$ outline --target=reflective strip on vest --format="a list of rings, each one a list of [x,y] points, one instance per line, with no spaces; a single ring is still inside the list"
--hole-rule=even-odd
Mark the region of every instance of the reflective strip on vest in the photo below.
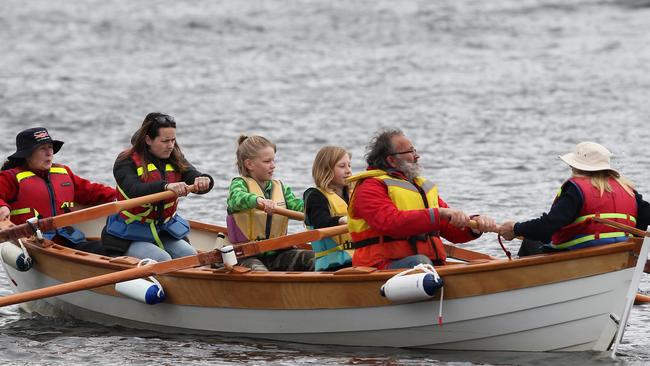
[[[318,259],[332,253],[345,250],[344,246],[342,245],[338,245],[336,246],[326,250],[320,251],[318,252],[314,251],[314,258]]]
[[[577,218],[573,223],[579,223],[584,221],[590,218],[597,217],[605,219],[623,219],[631,221],[635,223],[636,223],[636,218],[633,216],[625,214],[617,213],[598,213],[600,214],[595,214],[585,215]]]
[[[37,175],[31,171],[23,171],[16,174],[16,178],[19,184],[23,179],[24,179]],[[51,167],[49,171],[50,174],[68,174],[66,169],[62,167]]]
[[[147,203],[140,206],[148,209],[140,214],[134,214],[126,210],[121,211],[122,214],[129,218],[125,221],[126,225],[135,221],[143,221],[144,218],[150,214],[153,209],[152,203]],[[127,200],[130,199],[121,188],[118,184],[117,189]]]
[[[33,172],[29,171],[24,171],[17,174],[16,173],[16,178],[19,183],[24,179],[34,176],[36,175]]]
[[[149,172],[157,170],[157,168],[153,163],[149,163],[147,166],[147,171]],[[174,167],[170,164],[168,162],[165,166],[165,171],[167,172],[171,171],[175,171]],[[142,168],[141,166],[137,168],[137,174],[139,177],[143,175],[144,171],[143,166]]]
[[[10,215],[14,215],[27,214],[31,212],[33,210],[29,208],[20,208],[22,209],[18,209],[12,210],[10,211]],[[37,216],[36,214],[35,216]]]
[[[419,194],[419,192],[416,187],[412,184],[406,181],[389,178],[386,178],[382,181],[389,187],[397,187],[414,192]]]
[[[596,234],[589,235],[583,236],[567,242],[556,245],[550,244],[552,248],[557,249],[564,249],[590,241],[594,240],[612,238],[625,237],[629,237],[633,236],[624,232],[607,232],[609,233],[604,233],[596,235]]]

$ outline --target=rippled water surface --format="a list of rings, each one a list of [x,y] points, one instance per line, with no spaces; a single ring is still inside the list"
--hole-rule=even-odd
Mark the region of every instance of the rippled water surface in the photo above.
[[[234,162],[235,140],[239,134],[263,134],[279,145],[276,174],[301,194],[311,183],[311,162],[317,150],[325,144],[339,144],[352,151],[354,171],[363,170],[363,150],[373,131],[381,127],[400,127],[415,141],[426,176],[438,183],[442,197],[453,206],[494,216],[497,220],[533,218],[546,210],[569,169],[556,158],[581,140],[596,140],[610,147],[615,154],[614,165],[635,182],[640,193],[650,194],[650,167],[648,117],[650,113],[650,1],[533,0],[455,1],[175,1],[3,0],[0,9],[0,156],[12,154],[15,134],[22,128],[43,124],[53,136],[66,142],[57,159],[85,177],[112,184],[112,164],[148,111],[162,111],[176,116],[178,140],[189,160],[216,179],[216,189],[202,197],[191,197],[182,201],[182,213],[186,217],[224,224],[227,186],[236,173]],[[40,317],[11,307],[0,309],[0,362],[13,365],[124,364],[133,365],[228,364],[275,365],[348,364],[611,364],[603,354],[426,353],[402,350],[306,346],[213,337],[174,336],[93,325],[68,319]],[[635,307],[617,363],[644,364],[650,362],[648,307]],[[501,256],[492,233],[468,245]],[[0,294],[10,293],[3,272]],[[650,282],[644,278],[642,289],[650,289]]]

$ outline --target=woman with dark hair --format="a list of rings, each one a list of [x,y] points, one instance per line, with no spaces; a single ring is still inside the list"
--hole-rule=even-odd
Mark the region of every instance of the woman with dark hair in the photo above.
[[[53,140],[46,129],[41,126],[20,131],[16,138],[16,152],[9,156],[3,165],[0,174],[0,220],[10,219],[14,224],[21,224],[34,217],[45,218],[70,212],[75,203],[94,205],[114,201],[116,197],[116,189],[97,183],[91,182],[74,174],[68,166],[53,163],[54,156],[63,145],[63,141]],[[62,245],[76,249],[105,255],[99,242],[86,240],[84,233],[72,227],[68,226],[44,233],[44,237]]]
[[[132,147],[119,154],[114,165],[113,173],[117,184],[118,199],[123,200],[143,196],[168,190],[175,192],[178,197],[189,195],[189,184],[194,184],[195,192],[200,194],[207,193],[213,186],[213,178],[198,171],[185,159],[180,147],[176,142],[176,123],[173,117],[160,113],[148,113],[141,126],[131,139]],[[196,254],[196,250],[190,245],[186,238],[189,231],[189,223],[176,213],[178,199],[176,198],[144,205],[108,217],[106,226],[102,233],[102,242],[110,255],[125,255],[141,258],[148,258],[160,261]]]

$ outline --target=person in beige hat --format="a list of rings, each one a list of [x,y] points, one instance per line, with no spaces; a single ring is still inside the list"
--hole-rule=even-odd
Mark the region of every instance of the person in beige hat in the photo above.
[[[611,166],[610,158],[612,154],[606,147],[594,142],[582,142],[577,144],[572,152],[559,156],[561,160],[570,166],[572,173],[570,178],[564,182],[549,211],[538,218],[522,222],[508,221],[500,225],[499,232],[505,239],[510,240],[519,235],[525,238],[519,251],[520,256],[549,252],[576,249],[619,242],[627,239],[627,234],[617,229],[588,219],[597,215],[601,217],[645,230],[650,222],[650,205],[635,191],[632,183]]]

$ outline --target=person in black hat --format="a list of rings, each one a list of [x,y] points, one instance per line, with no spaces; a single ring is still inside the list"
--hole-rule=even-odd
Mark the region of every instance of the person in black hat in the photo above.
[[[46,128],[36,127],[21,131],[16,137],[16,151],[6,159],[0,171],[0,220],[10,219],[14,224],[21,224],[33,217],[45,218],[70,212],[75,203],[94,205],[114,201],[116,197],[115,189],[105,185],[91,182],[74,174],[68,166],[53,163],[54,156],[61,148],[64,142],[52,139]],[[43,233],[45,237],[59,244],[80,250],[101,254],[105,254],[100,242],[87,241],[82,232],[72,227],[64,227],[52,232]]]
[[[205,194],[214,186],[212,176],[200,172],[186,160],[176,140],[176,123],[173,117],[165,114],[155,112],[148,114],[131,139],[131,147],[119,154],[114,165],[113,172],[118,188],[118,199],[123,200],[161,192],[167,190],[175,192],[177,197],[123,211],[115,215],[108,216],[106,225],[102,233],[102,242],[110,255],[125,255],[140,258],[150,258],[159,262],[175,258],[196,254],[196,250],[188,243],[189,223],[176,213],[179,196],[188,196],[190,183],[194,185],[195,193]]]

